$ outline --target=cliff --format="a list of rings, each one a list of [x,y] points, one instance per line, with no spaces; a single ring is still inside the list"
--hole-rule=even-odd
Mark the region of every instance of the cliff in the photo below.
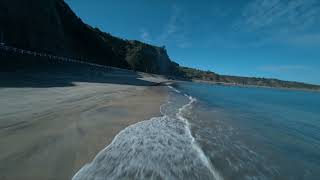
[[[8,45],[28,50],[50,53],[56,55],[77,58],[85,58],[90,62],[98,64],[151,73],[169,75],[173,78],[188,80],[200,80],[245,85],[307,89],[319,90],[320,86],[296,82],[290,82],[273,79],[227,76],[217,74],[213,72],[197,70],[191,68],[181,67],[170,59],[165,48],[151,45],[142,42],[125,40],[111,35],[84,23],[70,8],[63,0],[0,0],[0,32],[3,36],[4,42]],[[13,54],[7,55],[3,52],[0,57],[7,56],[1,59],[4,65],[4,59],[14,65],[28,64],[30,61],[34,61],[34,58],[16,57]],[[35,61],[33,64],[39,63],[39,61]]]
[[[79,58],[83,57],[87,58],[91,62],[99,64],[112,66],[129,69],[133,69],[152,73],[165,74],[170,72],[171,62],[165,49],[136,41],[129,41],[118,38],[91,27],[83,22],[70,8],[63,0],[2,0],[0,3],[0,33],[2,33],[6,44],[24,49],[55,54],[56,55]]]

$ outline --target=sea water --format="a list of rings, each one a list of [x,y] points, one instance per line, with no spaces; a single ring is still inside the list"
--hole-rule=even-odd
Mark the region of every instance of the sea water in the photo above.
[[[253,179],[319,179],[320,175],[320,93],[300,91],[260,88],[250,88],[230,86],[212,85],[196,83],[178,83],[168,87],[169,91],[168,102],[160,107],[162,116],[143,121],[128,127],[119,133],[110,145],[100,152],[93,161],[84,166],[72,179],[76,180],[91,179],[97,180],[108,179],[173,179],[193,180],[200,179]]]

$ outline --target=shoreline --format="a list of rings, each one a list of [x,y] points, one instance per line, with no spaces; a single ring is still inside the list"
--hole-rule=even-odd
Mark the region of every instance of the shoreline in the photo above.
[[[71,179],[77,171],[87,163],[91,162],[96,155],[109,144],[120,131],[133,124],[161,115],[160,111],[160,107],[167,99],[167,87],[160,84],[168,81],[160,77],[145,75],[137,79],[130,76],[136,76],[133,73],[127,76],[120,73],[118,83],[84,82],[74,82],[73,86],[40,88],[28,87],[5,87],[1,86],[0,93],[4,98],[0,99],[0,142],[1,146],[0,151],[0,179],[6,180],[33,179],[33,180],[52,179],[62,180],[65,179]],[[117,77],[117,72],[112,72],[113,81]],[[110,73],[107,73],[104,78],[107,78]],[[125,80],[125,84],[120,82]]]
[[[192,107],[197,100],[191,96],[187,95],[172,87],[167,83],[169,91],[184,99],[185,100],[177,102],[180,105],[171,107],[172,101],[170,100],[161,107],[175,109],[171,112],[162,111],[162,115],[144,121],[138,122],[129,126],[120,132],[116,136],[110,144],[98,153],[94,160],[88,163],[79,170],[71,180],[100,179],[132,179],[134,176],[134,179],[162,179],[174,177],[180,179],[199,178],[200,174],[207,179],[222,179],[221,175],[215,168],[202,149],[197,143],[195,138],[192,134],[191,126],[188,119],[184,116]],[[180,152],[180,156],[174,156]]]
[[[225,86],[233,87],[250,88],[256,88],[273,89],[285,90],[292,91],[302,91],[311,92],[320,93],[320,89],[318,90],[309,89],[303,88],[296,88],[278,87],[266,86],[252,85],[240,84],[232,83],[218,82],[214,81],[210,81],[200,80],[195,79],[190,81],[184,81],[187,82],[202,83],[207,84],[211,84]]]

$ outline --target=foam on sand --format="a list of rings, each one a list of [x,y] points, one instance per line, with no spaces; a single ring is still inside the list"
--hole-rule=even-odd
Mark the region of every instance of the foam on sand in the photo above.
[[[189,96],[189,102],[177,110],[174,116],[167,114],[163,110],[170,102],[161,107],[163,117],[155,117],[149,120],[143,121],[128,127],[119,133],[114,139],[112,143],[99,153],[91,163],[84,166],[73,178],[73,180],[82,180],[91,179],[95,180],[110,179],[137,179],[141,180],[146,179],[222,179],[213,167],[211,163],[197,144],[192,136],[188,122],[184,117],[184,113],[190,110],[193,104],[196,100]]]

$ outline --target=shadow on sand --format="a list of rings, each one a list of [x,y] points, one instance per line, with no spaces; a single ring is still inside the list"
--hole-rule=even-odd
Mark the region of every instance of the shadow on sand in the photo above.
[[[132,71],[122,70],[118,70],[94,67],[86,65],[82,65],[66,63],[48,62],[43,61],[39,63],[40,62],[30,62],[26,63],[21,61],[17,62],[11,61],[6,63],[2,58],[1,62],[2,66],[0,68],[0,88],[27,88],[25,87],[36,88],[63,87],[74,86],[76,82],[97,83],[101,83],[118,84],[140,86],[150,86],[159,85],[156,83],[142,80],[140,75]]]

